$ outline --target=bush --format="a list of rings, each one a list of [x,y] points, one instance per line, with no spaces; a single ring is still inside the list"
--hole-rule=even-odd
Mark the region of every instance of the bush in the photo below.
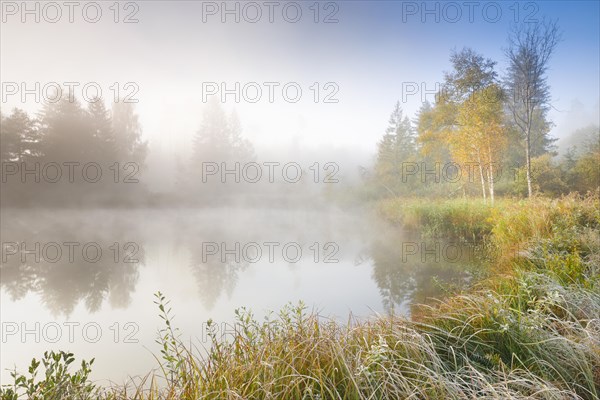
[[[43,380],[36,380],[39,371],[40,361],[33,359],[28,369],[29,376],[20,374],[16,371],[12,372],[13,384],[0,389],[0,396],[2,400],[16,400],[24,396],[31,400],[52,400],[75,399],[81,400],[96,399],[100,394],[99,389],[89,381],[89,376],[94,359],[88,361],[82,361],[80,369],[74,373],[69,372],[69,368],[75,359],[73,353],[46,351],[41,361],[45,369]]]

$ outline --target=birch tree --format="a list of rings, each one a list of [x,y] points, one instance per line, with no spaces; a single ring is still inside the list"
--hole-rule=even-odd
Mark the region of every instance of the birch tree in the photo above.
[[[547,80],[547,73],[549,62],[561,38],[559,30],[556,22],[542,21],[534,24],[530,23],[514,26],[509,37],[509,44],[506,54],[509,66],[505,80],[509,94],[507,104],[513,119],[524,141],[526,165],[526,178],[529,198],[533,195],[531,167],[533,126],[536,113],[543,112],[548,108],[551,97]]]

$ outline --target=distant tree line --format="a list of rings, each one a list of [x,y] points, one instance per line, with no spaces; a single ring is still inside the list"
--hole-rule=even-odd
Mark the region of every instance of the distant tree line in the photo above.
[[[104,195],[109,199],[116,193],[107,194],[107,185],[117,182],[137,181],[146,157],[148,145],[141,137],[142,131],[132,103],[115,103],[110,111],[101,99],[95,99],[85,107],[76,99],[70,96],[54,102],[46,102],[35,118],[18,108],[6,115],[0,110],[0,160],[2,164],[2,204],[21,205],[64,202],[72,204],[76,198],[81,201]],[[124,201],[122,197],[114,201]]]
[[[0,111],[2,147],[0,158],[2,162],[44,161],[52,162],[77,161],[127,161],[143,163],[147,152],[147,143],[141,139],[141,128],[131,103],[115,103],[109,112],[101,99],[96,99],[84,108],[78,100],[64,97],[55,103],[46,102],[37,117],[31,117],[23,110],[16,108],[7,116]]]
[[[243,137],[241,124],[236,112],[227,113],[217,101],[206,103],[199,126],[190,143],[191,157],[182,159],[172,154],[177,167],[174,191],[164,191],[152,178],[145,167],[149,144],[142,137],[142,129],[132,103],[115,103],[109,110],[101,99],[95,99],[85,106],[73,96],[63,96],[58,102],[45,103],[34,117],[17,108],[7,115],[0,111],[0,136],[2,172],[2,190],[0,194],[3,205],[10,206],[121,206],[221,205],[250,199],[258,203],[284,196],[303,202],[312,195],[306,188],[311,171],[303,171],[303,180],[293,185],[279,179],[273,184],[264,176],[258,184],[239,179],[241,170],[251,163],[265,169],[257,162],[253,144]],[[99,171],[103,178],[95,181]],[[227,172],[225,181],[222,172]]]

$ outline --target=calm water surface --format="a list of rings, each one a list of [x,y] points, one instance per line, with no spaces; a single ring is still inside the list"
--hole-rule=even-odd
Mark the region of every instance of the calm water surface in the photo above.
[[[366,212],[349,212],[336,209],[213,208],[176,210],[2,210],[1,236],[2,254],[0,307],[2,323],[2,384],[8,383],[9,369],[25,370],[31,359],[50,349],[73,351],[78,358],[96,358],[93,378],[123,382],[127,376],[144,374],[157,365],[152,355],[160,351],[154,340],[161,323],[152,295],[160,290],[170,299],[175,315],[174,323],[183,331],[183,338],[206,343],[204,328],[209,317],[219,324],[233,321],[234,309],[243,306],[251,308],[260,319],[270,310],[278,310],[287,303],[301,300],[324,315],[346,321],[350,312],[359,319],[391,311],[409,315],[411,305],[442,294],[444,287],[464,284],[479,265],[475,248],[443,241],[426,241],[383,223]]]

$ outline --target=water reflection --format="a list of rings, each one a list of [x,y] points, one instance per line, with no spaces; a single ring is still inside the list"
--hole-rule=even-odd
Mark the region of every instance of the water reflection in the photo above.
[[[387,312],[392,312],[397,308],[411,307],[416,304],[429,303],[435,298],[440,298],[449,287],[459,288],[467,284],[471,279],[473,270],[481,270],[483,263],[483,255],[480,248],[472,244],[457,242],[449,240],[425,239],[416,234],[394,233],[374,239],[371,244],[370,251],[373,266],[372,277],[377,284],[381,295],[382,305]]]
[[[139,268],[144,264],[144,249],[135,239],[135,229],[131,224],[105,213],[93,220],[77,220],[77,214],[67,215],[60,212],[42,214],[38,211],[8,211],[2,213],[0,232],[2,243],[1,285],[13,301],[20,300],[31,294],[38,294],[45,308],[56,314],[69,315],[79,302],[84,302],[88,311],[93,312],[100,310],[106,301],[114,308],[127,308],[139,277]]]
[[[146,264],[161,265],[157,273],[158,279],[168,279],[181,282],[193,279],[197,287],[197,295],[207,311],[213,309],[220,297],[231,298],[240,282],[259,267],[270,268],[272,279],[260,283],[261,287],[254,288],[257,297],[263,296],[269,288],[280,284],[279,280],[303,274],[331,279],[333,274],[338,274],[335,285],[344,285],[346,277],[343,268],[368,268],[380,297],[381,304],[367,304],[369,284],[363,281],[364,293],[351,293],[358,302],[363,296],[365,304],[372,309],[390,312],[394,310],[408,311],[411,304],[423,302],[442,293],[443,284],[461,285],[470,279],[470,269],[479,267],[481,261],[473,247],[444,241],[426,241],[375,221],[366,215],[358,216],[336,210],[305,210],[297,211],[266,209],[209,209],[203,210],[136,211],[112,210],[82,211],[45,211],[3,210],[1,231],[2,243],[1,287],[13,302],[37,294],[43,306],[54,314],[69,315],[80,302],[91,314],[105,308],[127,308]]]
[[[225,263],[215,259],[202,260],[202,251],[195,247],[192,252],[192,262],[191,267],[198,286],[198,294],[204,305],[209,310],[213,308],[216,301],[223,292],[230,298],[238,280],[238,274],[249,266],[248,262],[238,263],[228,260]]]

